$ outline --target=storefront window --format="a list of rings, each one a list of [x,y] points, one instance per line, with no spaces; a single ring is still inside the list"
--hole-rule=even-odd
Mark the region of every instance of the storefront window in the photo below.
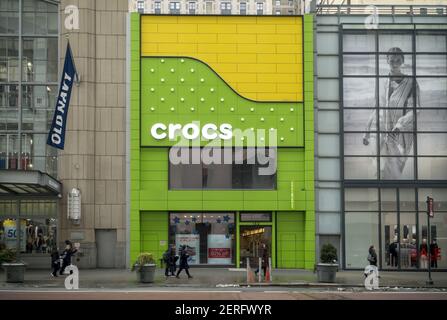
[[[434,269],[447,269],[447,212],[435,212],[434,217],[430,221],[430,226],[431,232],[430,239],[432,256],[431,257],[431,267]],[[419,212],[419,254],[418,259],[420,268],[424,269],[428,267],[428,265],[423,263],[423,257],[421,257],[421,246],[424,242],[429,243],[428,239],[427,216],[427,212]]]
[[[347,212],[345,215],[345,233],[346,263],[347,268],[363,268],[367,265],[368,249],[373,244],[379,257],[380,254],[378,230],[379,230],[378,212]]]
[[[276,149],[234,148],[235,149],[213,148],[202,148],[198,153],[198,149],[184,148],[171,148],[170,152],[169,171],[169,186],[171,190],[176,189],[258,189],[269,190],[276,189],[276,166],[277,160]]]
[[[47,219],[43,218],[34,218],[32,219],[26,219],[26,244],[25,251],[22,247],[20,252],[33,253],[51,253],[52,249],[57,248],[57,240],[56,235],[57,226],[56,219],[51,218]]]
[[[56,201],[21,200],[18,208],[18,201],[0,201],[0,248],[19,249],[19,253],[45,254],[50,253],[52,249],[57,248],[57,210]],[[17,230],[17,224],[20,220],[20,236]],[[19,210],[19,215],[16,214]],[[20,244],[18,243],[20,237]]]
[[[226,265],[235,263],[235,231],[234,233],[235,224],[234,213],[216,212],[203,213],[179,212],[177,213],[170,213],[169,220],[169,242],[175,245],[178,254],[180,246],[185,245],[189,253],[190,257],[188,261],[190,265],[199,264],[207,264]]]

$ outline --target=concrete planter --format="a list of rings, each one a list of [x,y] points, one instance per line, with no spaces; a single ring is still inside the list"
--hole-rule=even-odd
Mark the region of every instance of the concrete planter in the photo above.
[[[5,270],[6,278],[6,282],[13,283],[23,283],[24,281],[24,277],[25,273],[26,265],[25,263],[18,262],[16,263],[3,263],[2,266]]]
[[[140,266],[136,266],[137,270],[137,278],[139,282],[144,283],[154,283],[156,265],[154,264],[145,264],[140,270]]]
[[[318,282],[331,283],[335,283],[336,273],[338,269],[338,264],[320,263],[318,265],[317,263],[317,268]]]

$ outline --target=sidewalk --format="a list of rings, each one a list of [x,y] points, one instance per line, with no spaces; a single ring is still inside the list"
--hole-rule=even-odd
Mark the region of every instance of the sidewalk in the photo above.
[[[323,284],[317,282],[317,275],[311,271],[296,269],[281,269],[273,270],[273,279],[271,283],[255,283],[247,284],[245,269],[211,268],[193,268],[189,270],[194,277],[188,280],[186,274],[182,272],[179,279],[174,277],[166,279],[163,269],[157,269],[154,284],[144,284],[138,283],[136,273],[122,269],[79,269],[79,287],[94,289],[117,289],[155,287],[170,287],[211,288],[222,287],[269,286],[304,287],[325,288],[355,287],[364,288],[364,279],[362,271],[338,271],[335,284]],[[426,286],[427,272],[392,272],[380,271],[380,288],[443,288],[447,290],[447,272],[432,272],[433,286]],[[27,270],[25,276],[25,282],[17,284],[6,283],[3,269],[0,273],[0,290],[40,288],[64,288],[64,281],[66,276],[60,276],[56,278],[51,278],[49,270]]]

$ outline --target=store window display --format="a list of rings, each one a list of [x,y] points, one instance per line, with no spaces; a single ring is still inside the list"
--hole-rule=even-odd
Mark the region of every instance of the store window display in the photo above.
[[[53,248],[57,247],[56,233],[57,227],[56,219],[34,218],[32,219],[20,219],[20,243],[19,247],[21,253],[36,254],[46,254],[51,252]],[[2,220],[0,218],[0,246],[10,249],[17,249],[17,241],[19,241],[17,230],[17,219],[11,218],[6,218]]]
[[[221,265],[234,264],[235,252],[234,227],[234,213],[219,212],[219,213],[170,213],[169,242],[175,244],[177,255],[181,246],[186,246],[189,255],[188,264],[192,265],[197,264],[212,264]]]

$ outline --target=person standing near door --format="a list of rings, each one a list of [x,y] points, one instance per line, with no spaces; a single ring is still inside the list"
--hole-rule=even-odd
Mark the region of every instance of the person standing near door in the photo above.
[[[262,267],[264,278],[266,274],[266,270],[269,262],[269,252],[266,244],[265,243],[261,243],[259,251],[259,256],[261,259],[261,269]],[[259,265],[255,272],[256,276],[258,274],[259,270]]]

